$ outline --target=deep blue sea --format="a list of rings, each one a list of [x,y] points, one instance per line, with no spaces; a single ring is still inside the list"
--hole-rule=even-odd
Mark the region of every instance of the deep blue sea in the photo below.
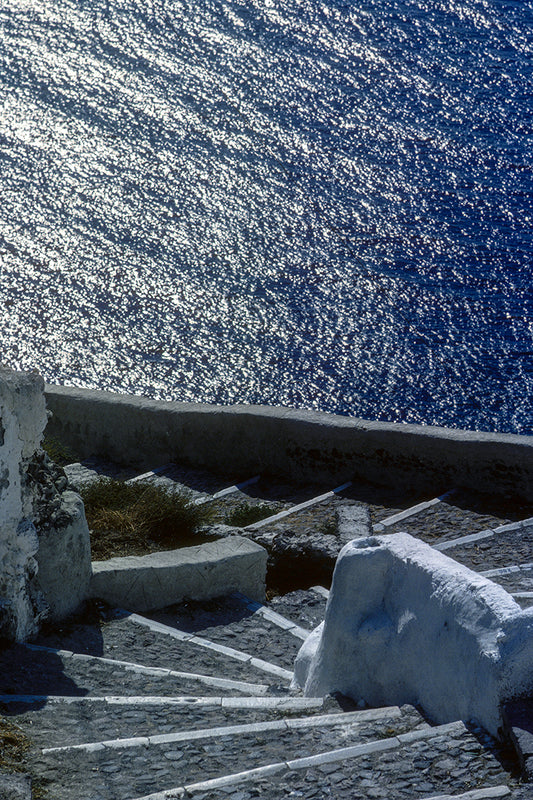
[[[107,0],[7,0],[0,7],[0,362],[20,369],[38,368],[47,381],[173,399],[220,403],[262,403],[317,409],[364,418],[533,434],[533,2],[526,0]]]

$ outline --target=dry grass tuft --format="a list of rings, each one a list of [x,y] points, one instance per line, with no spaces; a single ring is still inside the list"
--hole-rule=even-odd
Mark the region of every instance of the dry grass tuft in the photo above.
[[[183,547],[206,541],[209,537],[200,537],[196,531],[211,520],[212,511],[203,505],[195,505],[188,494],[168,491],[162,487],[142,482],[129,484],[107,478],[101,478],[81,490],[91,537],[92,559],[102,560],[119,555],[141,555],[158,549]]]

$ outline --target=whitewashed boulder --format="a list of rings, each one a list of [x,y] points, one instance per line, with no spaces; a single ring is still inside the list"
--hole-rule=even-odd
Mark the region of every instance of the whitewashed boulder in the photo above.
[[[43,595],[48,606],[48,618],[52,621],[58,621],[72,613],[87,599],[92,575],[90,544],[90,536],[83,503],[79,495],[72,491],[62,491],[57,498],[58,504],[47,521],[37,526],[39,546],[35,557],[38,565],[36,582]]]
[[[419,705],[435,722],[442,723],[459,719],[476,721],[497,736],[501,723],[501,703],[513,697],[533,692],[533,610],[523,611],[505,590],[407,534],[398,534],[354,540],[341,551],[336,566],[324,621],[303,644],[295,664],[295,681],[309,697],[338,691],[373,706],[409,703]]]
[[[46,609],[33,580],[37,570],[35,556],[38,549],[38,538],[33,522],[33,499],[31,489],[25,480],[26,468],[34,453],[39,448],[46,421],[46,412],[44,396],[44,382],[37,373],[18,373],[0,367],[0,635],[17,640],[24,640],[36,630],[39,618]]]
[[[62,469],[53,463],[40,447],[47,419],[43,379],[36,373],[18,373],[0,367],[0,636],[22,642],[36,632],[43,619],[58,620],[75,610],[87,596],[91,572],[89,534],[82,502],[78,495],[68,490],[68,481]]]

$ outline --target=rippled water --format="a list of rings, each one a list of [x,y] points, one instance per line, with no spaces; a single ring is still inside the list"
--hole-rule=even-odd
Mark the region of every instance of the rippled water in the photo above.
[[[522,0],[357,0],[19,0],[0,5],[0,286],[0,360],[18,368],[37,367],[48,381],[182,400],[283,404],[370,418],[533,433],[533,303],[530,285],[533,245],[533,3]]]

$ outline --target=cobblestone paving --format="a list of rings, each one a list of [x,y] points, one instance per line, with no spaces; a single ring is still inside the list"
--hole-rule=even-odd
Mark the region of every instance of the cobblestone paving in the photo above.
[[[312,590],[297,590],[282,596],[274,597],[271,601],[270,606],[273,610],[285,616],[304,628],[312,631],[324,618],[327,599]]]
[[[401,530],[430,543],[441,538],[455,538],[498,526],[508,522],[508,518],[495,517],[488,514],[482,514],[466,509],[459,508],[450,502],[441,502],[418,514],[387,527],[385,533],[394,533]]]
[[[71,625],[68,630],[42,634],[36,639],[37,644],[117,659],[144,665],[216,676],[226,676],[228,662],[226,657],[154,632],[130,620],[126,617],[99,626],[83,625]],[[295,654],[299,645],[296,639],[288,641],[283,650],[283,632],[267,621],[254,616],[238,603],[243,619],[250,620],[250,631],[237,641],[231,627],[225,637],[221,624],[209,632],[218,635],[218,641],[240,650],[253,645],[253,650],[245,651],[291,670],[293,661],[288,663],[287,652]],[[233,679],[258,683],[265,683],[265,673],[245,663],[236,661],[232,665]],[[176,627],[176,616],[168,610],[151,615],[153,619]],[[255,626],[268,632],[268,636],[262,633],[259,642],[252,631]],[[182,619],[189,619],[187,603],[183,610]],[[209,638],[205,629],[195,628],[204,638]]]
[[[498,749],[483,749],[472,734],[457,740],[441,739],[415,743],[412,747],[330,764],[305,770],[290,770],[260,781],[254,786],[235,787],[235,792],[224,795],[235,800],[249,800],[259,797],[263,800],[278,800],[285,797],[318,798],[334,798],[338,800],[366,800],[370,798],[378,800],[414,800],[444,793],[456,794],[483,786],[506,784],[516,785],[498,760]],[[199,792],[192,795],[197,800],[218,800],[221,795],[216,792]]]
[[[533,524],[529,527],[507,532],[500,533],[488,539],[451,548],[446,551],[447,555],[474,570],[481,571],[509,566],[512,558],[512,563],[517,564],[533,562]]]
[[[224,775],[298,756],[306,756],[408,731],[420,724],[420,717],[409,706],[400,720],[372,723],[289,731],[276,730],[250,734],[232,735],[187,742],[135,747],[91,753],[72,751],[37,757],[42,769],[49,765],[65,776],[57,788],[65,798],[75,797],[73,790],[78,791],[78,798],[92,798],[94,791],[113,797],[113,785],[120,777],[121,793],[123,797],[134,797],[147,786],[153,786],[154,773],[161,788],[169,788]],[[90,781],[92,785],[90,791],[83,789]],[[73,787],[73,775],[77,779]]]
[[[85,700],[70,704],[6,704],[0,709],[34,740],[29,758],[32,772],[48,792],[45,800],[131,800],[152,792],[367,741],[382,742],[410,730],[429,726],[412,707],[403,707],[401,717],[342,727],[313,727],[303,730],[266,730],[177,742],[104,749],[94,752],[42,753],[42,748],[255,723],[354,710],[354,703],[347,698],[328,698],[323,707],[301,710],[220,707],[222,690],[189,679],[136,673],[122,667],[35,651],[16,645],[0,650],[0,693],[69,695],[90,698],[104,695],[212,697],[212,705],[121,705]],[[481,786],[509,784],[517,800],[529,797],[528,787],[518,788],[515,763],[507,752],[483,732],[473,730],[466,734],[417,741],[392,749],[297,770],[285,770],[255,782],[193,792],[194,800],[308,798],[419,800],[444,792],[456,794]],[[145,665],[267,685],[265,699],[290,701],[298,695],[288,683],[240,661],[151,630],[96,603],[88,615],[41,632],[37,644]],[[232,597],[204,603],[186,602],[151,615],[153,619],[244,652],[290,670],[302,642]],[[431,497],[358,481],[349,489],[313,507],[261,529],[267,543],[278,536],[323,541],[325,555],[337,543],[336,511],[340,505],[367,503],[374,524]],[[430,543],[442,538],[455,537],[533,516],[533,508],[509,499],[494,498],[460,490],[442,502],[385,530],[406,530]],[[533,560],[533,529],[511,532],[446,552],[478,571]],[[305,501],[335,487],[298,486],[263,477],[260,481],[215,503],[217,520],[242,503],[268,503],[274,511]],[[271,599],[270,608],[310,631],[323,619],[327,599],[305,587]],[[160,480],[186,486],[195,492],[212,493],[252,476],[216,476],[175,466]],[[493,578],[509,591],[533,591],[532,571]],[[88,467],[120,479],[131,477],[131,472],[95,461]]]
[[[189,632],[199,633],[203,637],[218,643],[239,649],[277,665],[292,670],[294,661],[303,641],[287,635],[275,624],[248,610],[241,602],[230,598],[210,603],[203,607],[201,603],[189,603],[171,607],[159,612],[152,613],[150,617],[159,622]]]

